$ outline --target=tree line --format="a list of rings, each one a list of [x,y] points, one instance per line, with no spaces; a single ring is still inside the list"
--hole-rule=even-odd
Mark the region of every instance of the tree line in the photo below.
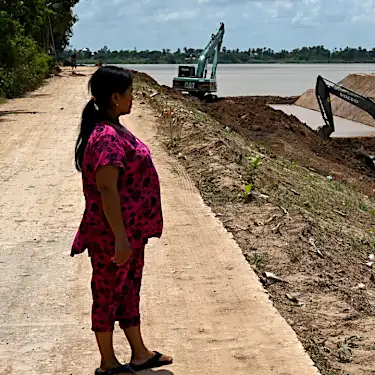
[[[11,98],[22,94],[37,87],[49,74],[57,56],[67,47],[72,31],[72,26],[77,20],[72,11],[73,6],[80,0],[0,0],[0,96]]]
[[[285,50],[275,51],[269,48],[252,48],[242,51],[238,49],[229,49],[223,46],[219,59],[220,63],[234,64],[249,63],[371,63],[375,61],[375,48],[370,50],[361,47],[355,48],[349,47],[331,50],[321,46],[307,47],[297,48],[290,51]],[[157,50],[148,50],[138,51],[137,49],[129,50],[111,50],[106,46],[96,51],[91,51],[88,48],[78,51],[78,63],[96,63],[100,61],[104,63],[121,64],[173,64],[192,63],[196,61],[203,49],[184,48],[173,51],[169,49]],[[73,52],[69,50],[62,55],[62,58],[67,58]]]

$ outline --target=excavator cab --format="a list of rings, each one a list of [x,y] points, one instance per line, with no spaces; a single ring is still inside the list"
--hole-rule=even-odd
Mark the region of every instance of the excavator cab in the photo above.
[[[195,67],[193,66],[179,66],[178,69],[178,77],[181,78],[181,77],[186,78],[194,78],[195,76]]]

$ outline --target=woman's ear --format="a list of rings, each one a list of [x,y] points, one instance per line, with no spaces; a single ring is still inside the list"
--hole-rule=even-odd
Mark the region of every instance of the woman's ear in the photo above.
[[[113,93],[112,96],[112,103],[114,106],[118,105],[120,98],[118,93]]]

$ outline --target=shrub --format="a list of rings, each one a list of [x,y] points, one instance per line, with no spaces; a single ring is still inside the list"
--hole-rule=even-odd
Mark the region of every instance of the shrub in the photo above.
[[[46,54],[41,52],[40,51],[35,41],[20,34],[13,37],[9,44],[11,51],[9,51],[12,56],[12,66],[4,67],[0,67],[0,93],[7,98],[13,98],[35,89],[42,84],[43,80],[49,75],[54,61]]]

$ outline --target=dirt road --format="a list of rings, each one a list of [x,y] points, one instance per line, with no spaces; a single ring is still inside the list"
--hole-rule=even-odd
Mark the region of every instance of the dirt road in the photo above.
[[[90,325],[90,265],[86,255],[72,259],[69,255],[71,241],[80,219],[83,207],[80,178],[73,167],[73,150],[81,109],[87,99],[86,77],[66,77],[54,79],[46,86],[29,97],[12,101],[0,107],[0,226],[0,271],[2,276],[0,286],[0,375],[88,375],[93,373],[99,359]],[[144,284],[142,291],[143,331],[151,348],[168,353],[175,358],[175,364],[169,368],[157,371],[161,375],[231,374],[284,375],[313,375],[317,372],[291,329],[272,306],[238,246],[206,206],[181,166],[165,153],[155,137],[155,120],[147,107],[136,105],[132,114],[125,123],[151,147],[161,178],[166,229],[162,240],[152,241],[147,250]],[[117,331],[116,342],[120,360],[127,360],[129,352],[121,333]]]

